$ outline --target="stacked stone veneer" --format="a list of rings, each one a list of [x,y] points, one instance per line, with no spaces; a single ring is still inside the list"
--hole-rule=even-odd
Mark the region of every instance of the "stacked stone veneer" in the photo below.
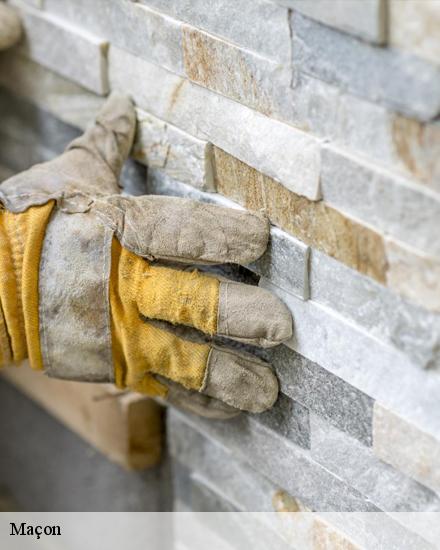
[[[281,381],[282,394],[274,410],[259,416],[244,416],[226,423],[205,421],[171,410],[169,414],[169,443],[174,465],[177,507],[251,510],[386,511],[389,549],[407,539],[418,548],[430,547],[393,511],[440,511],[440,141],[440,2],[433,0],[213,0],[145,0],[138,2],[123,0],[11,0],[24,16],[25,38],[17,48],[0,56],[1,116],[0,161],[5,175],[55,154],[92,117],[112,88],[128,92],[136,101],[139,123],[133,158],[148,167],[148,178],[139,164],[129,165],[126,176],[130,192],[171,194],[252,209],[265,209],[273,225],[270,249],[262,259],[248,268],[259,276],[259,284],[278,294],[292,310],[296,335],[287,345],[268,354]],[[342,523],[332,527],[310,524],[310,546],[327,543],[378,546],[383,535]]]

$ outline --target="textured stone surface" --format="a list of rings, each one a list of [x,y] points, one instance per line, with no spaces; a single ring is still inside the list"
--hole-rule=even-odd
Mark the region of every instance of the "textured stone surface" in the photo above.
[[[402,2],[398,0],[388,0],[389,10],[389,43],[394,46],[409,51],[438,65],[440,62],[440,38],[438,33],[438,29],[440,25],[440,4],[435,0],[425,0],[421,2],[417,0],[406,0]]]
[[[183,26],[183,50],[185,71],[187,76],[193,81],[199,84],[259,111],[266,115],[290,119],[289,113],[292,109],[293,103],[289,86],[291,79],[291,70],[289,66],[282,65],[257,55],[250,51],[242,49],[192,27]]]
[[[297,13],[293,13],[291,19],[293,38],[293,61],[296,69],[331,83],[338,85],[341,89],[387,106],[398,111],[423,120],[433,119],[440,111],[440,72],[437,67],[420,58],[391,49],[381,48],[364,43],[343,33],[336,32]]]
[[[438,121],[425,123],[396,114],[382,106],[342,91],[336,86],[307,75],[299,75],[294,84],[294,112],[292,121],[294,125],[345,148],[349,151],[356,152],[375,160],[380,164],[409,176],[437,191],[440,191],[440,162],[438,154],[440,143],[440,125]]]
[[[123,89],[133,96],[139,107],[197,137],[206,139],[226,151],[231,151],[236,156],[299,194],[304,194],[313,200],[319,197],[320,143],[311,136],[290,126],[269,118],[225,97],[216,94],[116,48],[111,48],[109,54],[109,72],[112,89]],[[299,174],[297,178],[292,178],[292,174]]]
[[[0,84],[18,96],[23,97],[65,122],[81,129],[85,129],[87,125],[94,117],[103,103],[104,99],[90,92],[73,82],[20,55],[10,52],[0,54]]]
[[[366,445],[371,445],[373,405],[373,399],[323,368],[282,345],[271,354],[271,362],[275,368],[280,383],[281,391],[289,397],[303,405],[343,431],[351,435]]]
[[[426,308],[440,313],[440,262],[438,258],[433,258],[426,255],[416,254],[415,251],[396,242],[391,239],[386,239],[386,253],[388,258],[389,266],[387,277],[388,285],[403,295]],[[434,334],[437,334],[438,326],[437,326]],[[437,234],[437,231],[433,231],[432,235]],[[433,237],[432,242],[437,242]],[[439,352],[437,346],[437,356]]]
[[[344,380],[351,385],[405,417],[409,423],[422,426],[425,431],[440,440],[440,418],[437,413],[440,388],[440,379],[437,372],[432,369],[424,370],[416,368],[409,358],[394,348],[381,342],[333,311],[311,301],[304,302],[262,279],[260,285],[272,291],[280,297],[292,312],[295,330],[293,339],[287,342],[287,346]]]
[[[317,250],[312,250],[310,261],[310,281],[311,299],[337,312],[342,316],[362,327],[375,338],[391,344],[409,356],[419,367],[440,366],[439,348],[440,344],[440,315],[426,310],[407,301],[395,293],[372,280],[359,274]],[[410,279],[418,274],[425,273],[425,266],[416,266],[416,268],[398,269],[399,264],[392,253],[391,247],[386,249],[389,263],[388,284],[404,295],[420,300],[422,294]],[[424,305],[432,308],[436,303],[435,283],[439,278],[432,277],[431,282],[433,290]],[[416,255],[409,255],[407,260],[414,259]],[[396,253],[403,249],[398,247]]]
[[[309,414],[308,409],[299,403],[280,393],[277,401],[274,407],[268,411],[255,416],[256,421],[273,430],[291,442],[301,447],[308,448],[310,445],[310,437]]]
[[[214,151],[215,167],[215,182],[217,190],[242,205],[252,210],[264,209],[272,223],[292,234],[307,244],[320,250],[351,267],[380,281],[385,281],[386,265],[382,238],[372,230],[358,224],[322,202],[313,202],[290,191],[269,177],[265,176],[236,158],[215,147]],[[331,233],[328,227],[332,227]]]
[[[308,277],[309,248],[305,245],[277,228],[271,227],[270,242],[267,250],[261,258],[247,267],[254,272],[267,278],[274,284],[303,299],[307,299],[309,294]],[[148,175],[148,193],[187,197],[192,199],[228,207],[239,208],[237,204],[216,193],[205,193],[170,178],[160,170],[150,169]]]
[[[407,512],[416,512],[423,511],[440,512],[440,497],[401,472],[401,468],[396,469],[383,462],[374,455],[373,450],[367,448],[346,434],[334,428],[316,414],[312,414],[310,418],[311,428],[311,454],[314,459],[334,474],[338,476],[366,496],[380,508],[386,511]]]
[[[306,301],[309,296],[309,247],[302,242],[292,237],[276,227],[271,227],[271,235],[270,244],[264,255],[258,260],[247,267],[268,279],[273,283]]]
[[[290,59],[290,35],[287,10],[273,3],[262,0],[222,0],[221,4],[216,2],[210,4],[204,0],[140,0],[140,3],[155,8],[196,27],[226,39],[245,48],[255,51],[269,58],[285,61]],[[48,0],[54,2],[59,0]]]
[[[435,438],[410,424],[397,414],[380,403],[375,403],[374,415],[373,449],[377,456],[397,469],[405,473],[435,491],[440,492],[440,472],[439,468],[440,458],[440,440]]]
[[[55,71],[94,92],[104,96],[108,91],[107,58],[108,45],[107,41],[85,31],[79,27],[74,27],[64,21],[38,11],[21,11],[24,28],[24,38],[20,48],[23,53],[35,61]],[[54,47],[55,43],[63,46]]]
[[[313,519],[307,514],[300,514],[309,511],[306,506],[260,474],[247,464],[232,457],[228,450],[203,436],[183,421],[180,416],[170,412],[170,432],[169,437],[171,453],[178,462],[174,471],[174,485],[177,489],[177,494],[183,499],[190,493],[192,479],[204,480],[217,497],[224,502],[232,503],[235,508],[245,511],[278,512],[291,512],[287,514],[262,514],[258,516],[299,550],[322,548],[315,542],[325,536],[329,537],[330,548],[341,548],[348,550],[357,547],[349,545],[350,537],[362,547],[381,550],[385,547],[401,550],[403,541],[408,541],[409,546],[429,548],[423,540],[409,533],[386,516],[381,515],[380,520],[373,514],[314,514]],[[431,493],[410,480],[408,487],[419,487],[422,495]],[[400,476],[404,480],[408,479]]]
[[[138,109],[137,115],[138,122],[136,139],[132,153],[135,159],[147,165],[151,168],[159,168],[172,177],[203,190],[213,190],[213,182],[211,158],[211,147],[209,143],[194,137],[163,121],[145,112]]]
[[[389,173],[332,147],[327,145],[322,152],[322,176],[321,183],[323,199],[330,205],[378,229],[382,232],[402,241],[425,253],[440,257],[440,243],[432,237],[440,227],[440,197],[426,191],[408,180],[396,177]]]
[[[282,4],[297,10],[303,14],[329,26],[334,27],[342,31],[350,33],[372,42],[379,43],[383,43],[386,37],[385,4],[385,0],[346,0],[333,0],[330,7],[328,0],[279,0]]]
[[[275,484],[281,484],[286,490],[311,508],[320,511],[377,511],[377,508],[361,495],[312,460],[308,452],[289,442],[247,416],[240,416],[227,422],[211,422],[191,416],[191,425],[209,437],[214,438],[219,444],[227,447],[233,457],[248,464],[267,477]],[[327,488],[323,493],[322,487]],[[308,483],[303,483],[306,478]]]
[[[179,22],[161,13],[128,0],[119,0],[110,2],[106,0],[96,0],[92,3],[88,0],[45,0],[45,9],[49,12],[55,14],[107,39],[111,44],[124,49],[138,56],[160,65],[167,69],[176,73],[182,73],[181,26]]]

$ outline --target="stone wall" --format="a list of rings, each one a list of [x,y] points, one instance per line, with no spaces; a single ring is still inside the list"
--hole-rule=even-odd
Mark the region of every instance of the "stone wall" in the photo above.
[[[177,195],[253,209],[265,209],[273,225],[270,250],[248,270],[259,277],[259,284],[278,294],[292,310],[296,335],[287,345],[268,354],[280,378],[282,393],[275,409],[260,416],[245,415],[228,423],[210,422],[169,410],[169,444],[174,466],[176,508],[199,509],[355,511],[386,511],[383,534],[343,522],[326,528],[347,548],[358,546],[395,548],[406,536],[418,548],[430,548],[394,511],[440,511],[440,241],[437,237],[440,226],[440,3],[435,0],[332,0],[284,0],[140,0],[10,0],[24,15],[25,37],[19,47],[0,56],[1,154],[4,176],[54,154],[89,121],[111,89],[122,89],[136,100],[139,123],[133,158],[124,175],[129,192]]]

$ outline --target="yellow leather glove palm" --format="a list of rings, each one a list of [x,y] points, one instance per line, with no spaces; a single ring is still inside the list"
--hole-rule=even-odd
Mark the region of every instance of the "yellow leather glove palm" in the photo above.
[[[269,366],[258,359],[202,341],[189,340],[172,331],[177,324],[192,327],[208,335],[218,335],[265,347],[275,345],[291,336],[292,325],[290,315],[281,302],[265,290],[162,264],[166,261],[195,264],[233,262],[247,264],[264,253],[268,238],[268,222],[260,215],[169,197],[124,197],[119,195],[118,176],[132,144],[135,126],[134,108],[124,96],[112,95],[92,128],[71,144],[62,156],[12,178],[0,186],[0,289],[0,361],[4,364],[29,358],[32,367],[61,378],[107,382],[112,380],[120,387],[166,397],[182,406],[209,416],[225,417],[235,415],[239,410],[262,411],[274,404],[278,391],[277,380]]]

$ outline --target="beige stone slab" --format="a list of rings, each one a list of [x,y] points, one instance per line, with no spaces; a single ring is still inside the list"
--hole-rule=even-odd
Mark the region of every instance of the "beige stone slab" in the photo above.
[[[19,367],[9,367],[2,370],[2,376],[73,431],[99,450],[111,460],[128,469],[142,469],[156,465],[160,461],[162,445],[162,418],[160,406],[154,401],[138,394],[120,392],[112,386],[97,384],[82,383],[52,379],[39,372],[33,371],[26,363]]]
[[[275,116],[281,113],[286,117],[286,112],[293,107],[293,95],[290,88],[291,72],[289,65],[282,65],[260,56],[248,50],[241,49],[234,45],[192,27],[186,25],[182,27],[184,65],[187,76],[193,81],[214,91],[240,102],[269,116]]]
[[[388,0],[389,22],[389,43],[394,46],[409,51],[438,65],[440,64],[440,3],[436,0]]]
[[[440,441],[419,429],[413,424],[406,422],[404,418],[377,402],[374,407],[373,426],[373,450],[377,456],[399,470],[435,491],[440,492]]]
[[[252,210],[265,210],[272,222],[307,244],[322,251],[349,266],[381,282],[385,282],[386,270],[386,261],[383,240],[379,234],[344,216],[321,201],[313,202],[290,191],[272,179],[264,175],[215,146],[214,150],[215,168],[215,181],[217,190],[242,205]]]

